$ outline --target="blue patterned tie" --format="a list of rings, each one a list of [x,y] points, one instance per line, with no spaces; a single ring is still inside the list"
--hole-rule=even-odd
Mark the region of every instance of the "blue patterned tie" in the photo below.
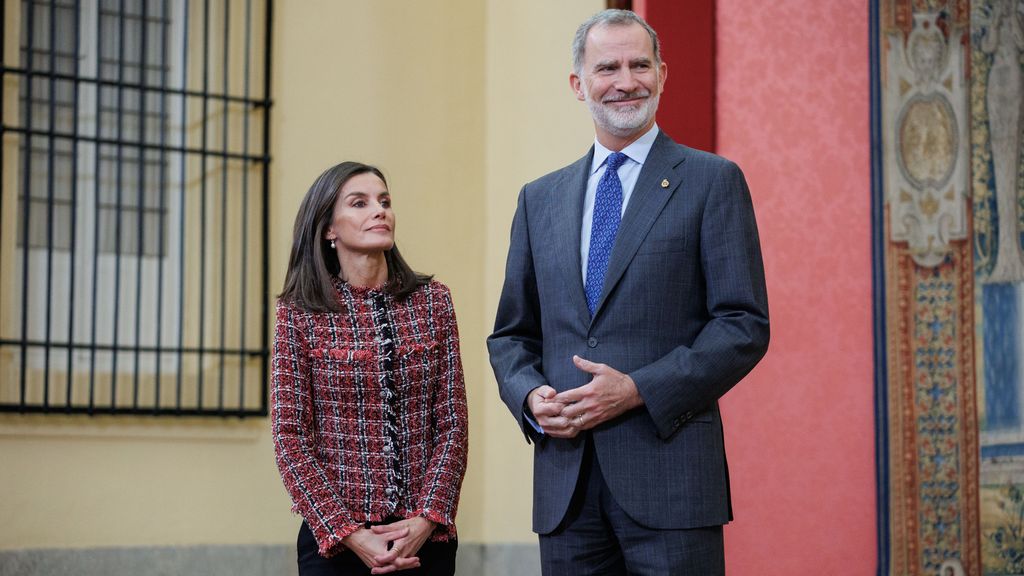
[[[629,158],[621,152],[614,152],[606,160],[606,170],[598,183],[595,198],[585,287],[588,309],[593,316],[600,298],[610,256],[621,217],[623,194],[621,182],[616,171]]]

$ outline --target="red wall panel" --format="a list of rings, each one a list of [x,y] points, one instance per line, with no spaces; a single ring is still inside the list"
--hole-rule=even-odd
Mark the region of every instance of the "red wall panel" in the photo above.
[[[634,7],[658,33],[663,60],[668,64],[668,79],[658,112],[658,123],[661,128],[678,141],[694,148],[711,151],[715,149],[715,2],[710,0],[648,0],[634,3]]]
[[[871,268],[868,1],[761,0],[718,0],[717,102],[718,152],[736,161],[746,172],[757,214],[765,260],[772,326],[771,348],[762,364],[726,398],[723,406],[733,482],[736,522],[725,529],[729,572],[733,576],[789,576],[799,574],[873,575],[877,565],[871,312]]]
[[[772,342],[765,360],[723,400],[736,520],[726,528],[728,574],[735,576],[788,576],[806,574],[872,575],[877,570],[871,315],[868,0],[773,0],[719,0],[715,3],[689,0],[644,0],[633,5],[658,31],[670,73],[657,121],[670,135],[694,147],[714,150],[736,161],[745,171],[755,204],[765,260],[772,325]]]

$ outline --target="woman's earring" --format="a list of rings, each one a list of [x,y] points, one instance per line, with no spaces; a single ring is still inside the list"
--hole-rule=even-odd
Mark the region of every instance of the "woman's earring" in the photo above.
[[[330,241],[330,245],[331,249],[336,249],[336,243],[334,239],[331,239]]]

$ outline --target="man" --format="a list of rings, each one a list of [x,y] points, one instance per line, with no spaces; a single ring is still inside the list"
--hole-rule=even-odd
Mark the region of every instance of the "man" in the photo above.
[[[592,113],[597,141],[584,158],[523,187],[513,223],[504,285],[488,349],[502,398],[535,446],[533,529],[539,534],[543,574],[723,574],[722,526],[731,519],[729,485],[718,399],[747,374],[766,352],[769,336],[767,299],[758,236],[749,193],[740,169],[725,159],[676,144],[655,125],[655,114],[667,75],[654,30],[632,12],[607,9],[581,25],[574,40],[571,88]]]

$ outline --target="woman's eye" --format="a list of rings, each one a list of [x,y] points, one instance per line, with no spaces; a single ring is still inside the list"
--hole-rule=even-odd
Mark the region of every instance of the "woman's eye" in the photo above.
[[[389,200],[383,200],[382,199],[381,204],[384,208],[390,208],[391,206],[391,201]]]
[[[357,208],[361,208],[365,206],[365,202],[362,201],[362,200],[358,200],[354,202],[353,201],[352,206]]]

